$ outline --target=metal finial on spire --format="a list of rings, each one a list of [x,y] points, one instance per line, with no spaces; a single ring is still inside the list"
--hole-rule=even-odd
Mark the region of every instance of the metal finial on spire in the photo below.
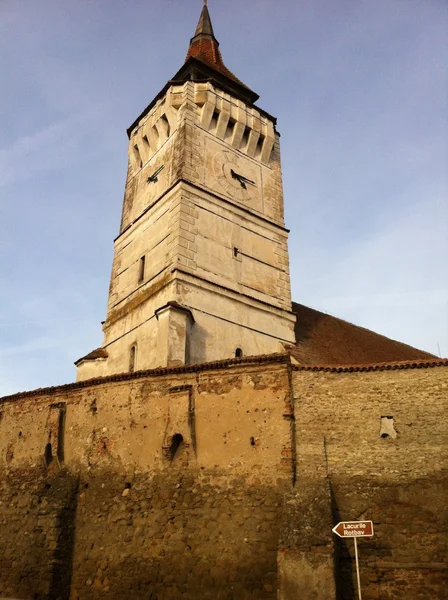
[[[195,37],[199,35],[205,35],[214,37],[213,27],[212,26],[210,16],[208,9],[207,0],[204,0],[204,4],[197,27],[195,33]]]

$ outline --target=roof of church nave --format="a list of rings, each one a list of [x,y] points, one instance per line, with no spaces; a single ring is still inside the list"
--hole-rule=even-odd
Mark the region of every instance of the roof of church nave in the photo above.
[[[353,324],[333,316],[294,302],[292,302],[292,309],[297,318],[295,326],[295,346],[291,345],[289,349],[294,358],[301,364],[354,365],[439,358],[434,355]]]
[[[405,361],[430,361],[439,357],[418,349],[344,320],[297,303],[292,302],[292,311],[296,315],[295,334],[295,345],[285,345],[288,351],[300,365],[305,365],[331,367],[336,369],[366,365],[373,366],[381,364],[390,364]],[[103,348],[98,348],[77,360],[75,364],[85,360],[95,360],[99,358],[107,358],[107,351]]]

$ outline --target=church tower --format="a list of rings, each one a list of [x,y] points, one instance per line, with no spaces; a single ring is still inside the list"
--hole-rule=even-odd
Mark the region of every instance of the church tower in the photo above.
[[[114,256],[102,347],[77,360],[78,380],[136,370],[206,362],[238,356],[281,352],[283,343],[294,343],[294,316],[291,311],[290,276],[283,201],[279,138],[275,118],[256,106],[258,95],[241,82],[224,64],[205,1],[196,31],[190,43],[185,63],[129,128],[129,161],[120,230],[114,246]]]

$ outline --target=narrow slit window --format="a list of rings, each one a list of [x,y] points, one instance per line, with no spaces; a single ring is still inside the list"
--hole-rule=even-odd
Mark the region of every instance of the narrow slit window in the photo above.
[[[133,372],[135,371],[136,363],[136,345],[134,344],[130,349],[129,368],[129,372]]]
[[[243,357],[243,353],[242,349],[238,347],[237,349],[236,347],[235,353],[235,357],[237,358],[241,358]]]
[[[166,126],[167,136],[170,137],[171,131],[169,122],[165,114],[161,116],[161,120],[163,120],[166,124]]]
[[[243,134],[240,146],[240,149],[244,149],[247,147],[249,140],[250,133],[251,131],[250,127],[247,127],[246,125],[246,127]]]
[[[210,129],[212,130],[216,128],[217,126],[218,121],[219,117],[219,111],[215,110],[213,113],[210,125]]]
[[[262,134],[261,134],[258,140],[257,145],[255,156],[258,157],[260,156],[262,151],[264,142],[265,140],[265,136]]]
[[[143,164],[139,149],[137,145],[135,143],[134,147],[134,151],[135,157],[140,168],[144,165]]]
[[[228,123],[224,139],[226,140],[230,139],[233,135],[236,123],[235,119],[231,118],[230,118]]]
[[[142,138],[144,145],[145,146],[147,151],[149,152],[150,148],[150,146],[149,141],[147,136],[146,135],[142,137]]]
[[[144,280],[145,274],[145,264],[146,258],[147,257],[143,256],[140,258],[139,267],[139,275],[138,282],[140,283]]]
[[[64,461],[64,445],[65,423],[65,407],[59,409],[58,426],[58,435],[57,456],[58,460],[61,465]]]
[[[169,450],[169,456],[171,461],[173,461],[180,447],[183,446],[183,437],[181,434],[177,433],[172,438],[171,444]]]
[[[52,447],[51,443],[47,443],[44,454],[45,463],[47,467],[51,464],[53,460],[53,456]]]

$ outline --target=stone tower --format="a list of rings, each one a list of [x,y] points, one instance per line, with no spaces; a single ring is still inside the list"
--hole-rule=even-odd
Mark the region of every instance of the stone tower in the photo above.
[[[211,361],[238,356],[271,353],[282,350],[282,343],[293,343],[295,318],[291,311],[289,264],[284,214],[279,139],[275,118],[254,105],[259,96],[241,82],[224,64],[205,1],[196,31],[190,43],[185,63],[129,128],[129,161],[120,230],[115,245],[103,346],[77,361],[78,380],[128,371]]]

